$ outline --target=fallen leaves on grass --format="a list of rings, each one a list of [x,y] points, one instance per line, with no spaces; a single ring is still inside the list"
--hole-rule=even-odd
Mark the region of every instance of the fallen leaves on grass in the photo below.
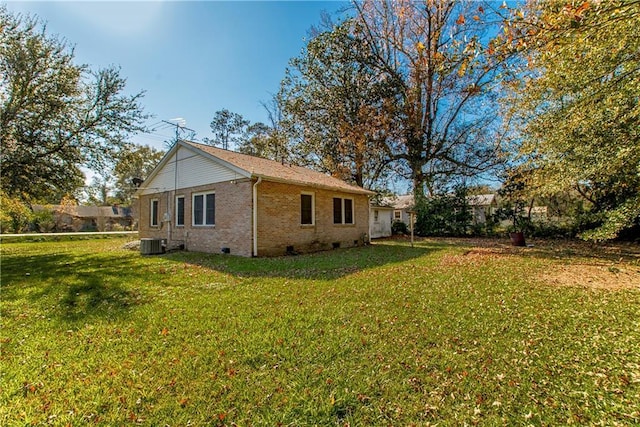
[[[640,268],[631,266],[598,264],[591,264],[577,263],[579,264],[561,265],[550,269],[541,275],[541,279],[546,283],[559,286],[580,287],[594,289],[613,290],[636,289],[640,289]]]
[[[492,248],[484,247],[478,247],[466,251],[461,254],[447,254],[442,257],[441,261],[441,265],[446,266],[456,266],[479,265],[486,263],[495,261],[499,259],[503,259],[511,255],[508,249],[499,247]]]

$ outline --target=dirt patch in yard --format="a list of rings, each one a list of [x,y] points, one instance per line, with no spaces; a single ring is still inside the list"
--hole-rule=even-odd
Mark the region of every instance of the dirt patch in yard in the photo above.
[[[553,286],[579,287],[589,289],[617,290],[634,289],[640,290],[640,248],[637,244],[619,243],[596,244],[579,241],[536,240],[528,247],[512,247],[509,241],[502,239],[437,239],[437,241],[472,247],[460,254],[450,254],[443,256],[440,264],[447,267],[464,266],[479,266],[513,257],[535,257],[560,261],[545,268],[536,278],[546,284]],[[562,260],[570,261],[562,264]]]
[[[640,267],[620,264],[616,265],[579,264],[562,265],[556,266],[543,274],[540,278],[549,285],[578,287],[594,289],[616,290],[633,289],[640,289]]]
[[[441,262],[442,266],[454,266],[475,265],[479,265],[505,258],[511,255],[511,253],[508,248],[497,247],[478,247],[468,250],[461,254],[448,254],[443,256]]]

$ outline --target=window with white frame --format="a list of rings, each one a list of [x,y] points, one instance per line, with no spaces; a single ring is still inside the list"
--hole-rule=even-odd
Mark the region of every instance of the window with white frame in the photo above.
[[[193,194],[192,199],[192,224],[195,226],[210,226],[215,225],[215,192],[210,192],[208,193],[203,193]]]
[[[315,222],[315,202],[313,193],[301,193],[300,216],[300,221],[301,225],[313,225]]]
[[[402,211],[400,210],[395,210],[394,213],[394,220],[401,221],[402,219]]]
[[[150,202],[150,225],[153,227],[157,227],[159,224],[159,200],[157,199],[152,199]]]
[[[347,198],[333,198],[333,208],[334,224],[353,224],[354,220],[353,199]]]
[[[175,212],[176,212],[175,225],[178,226],[184,226],[184,209],[185,205],[184,203],[185,199],[182,195],[176,197]]]

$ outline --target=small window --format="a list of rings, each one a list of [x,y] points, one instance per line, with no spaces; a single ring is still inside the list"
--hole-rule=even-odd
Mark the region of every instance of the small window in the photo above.
[[[374,210],[374,221],[377,222],[379,221],[379,212],[378,210]]]
[[[344,223],[347,224],[352,224],[354,223],[353,212],[353,200],[351,199],[344,199]]]
[[[215,193],[193,194],[192,211],[193,225],[196,226],[201,225],[215,225]]]
[[[396,220],[400,221],[402,218],[402,214],[401,210],[395,210],[394,213],[394,220]]]
[[[303,193],[301,196],[301,207],[300,211],[301,219],[301,225],[314,225],[314,198],[313,194]]]
[[[177,196],[176,199],[176,226],[184,226],[184,196]]]
[[[159,200],[157,199],[153,199],[151,200],[150,211],[150,225],[153,227],[157,227],[159,224]]]
[[[342,199],[340,198],[333,198],[333,220],[334,224],[342,224]]]
[[[333,198],[333,212],[334,224],[354,224],[353,205],[353,199]]]

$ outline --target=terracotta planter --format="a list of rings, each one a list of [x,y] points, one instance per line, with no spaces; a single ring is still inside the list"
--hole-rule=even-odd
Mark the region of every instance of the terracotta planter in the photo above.
[[[523,247],[526,246],[525,238],[523,232],[512,232],[514,233],[510,233],[510,238],[513,246],[519,246]]]

